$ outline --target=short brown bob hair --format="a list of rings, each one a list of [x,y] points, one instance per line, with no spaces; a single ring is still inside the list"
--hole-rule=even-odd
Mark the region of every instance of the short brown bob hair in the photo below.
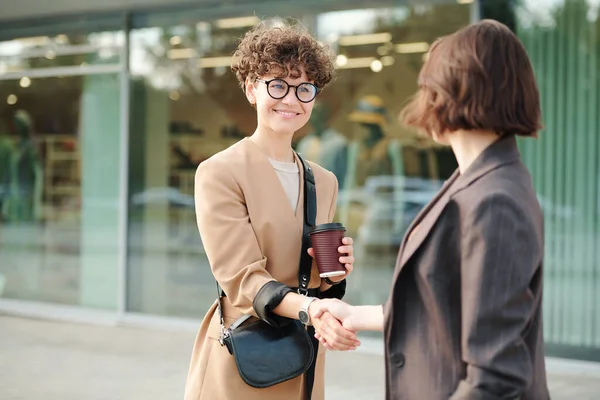
[[[400,114],[400,120],[406,125],[416,127],[431,136],[459,130],[487,130],[502,134],[512,134],[536,137],[538,130],[542,128],[539,92],[531,63],[522,44],[513,32],[503,24],[492,20],[483,20],[437,40],[431,47],[418,79],[419,90]]]
[[[285,19],[275,18],[263,21],[247,32],[240,42],[234,54],[231,69],[235,73],[241,87],[244,91],[246,78],[253,80],[261,76],[272,75],[282,78],[289,76],[294,79],[300,78],[303,69],[307,76],[320,90],[334,79],[335,69],[333,54],[329,52],[328,47],[319,43],[301,23],[291,18]]]

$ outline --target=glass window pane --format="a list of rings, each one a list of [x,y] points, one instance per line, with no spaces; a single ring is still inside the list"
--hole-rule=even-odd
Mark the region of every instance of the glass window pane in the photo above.
[[[41,301],[116,310],[118,283],[117,273],[120,124],[121,117],[120,78],[116,73],[107,74],[36,77],[23,74],[19,79],[0,80],[0,259],[0,296],[16,299]],[[0,51],[6,56],[11,50],[15,60],[27,61],[20,67],[33,68],[31,56],[21,57],[24,53],[59,48],[27,40],[0,43]],[[111,44],[115,36],[113,32],[82,35],[76,42],[73,36],[65,37],[64,49],[79,46],[102,46],[106,37]],[[80,56],[72,54],[59,58],[45,60],[68,64]]]
[[[79,67],[84,67],[88,65],[119,65],[121,53],[124,42],[124,34],[121,30],[112,32],[99,32],[87,34],[60,34],[53,36],[40,36],[23,38],[0,42],[0,76],[4,74],[50,68]]]
[[[523,42],[531,58],[540,91],[544,128],[538,141],[522,141],[521,146],[524,159],[531,171],[533,180],[544,215],[545,241],[545,255],[544,322],[545,336],[551,352],[556,352],[554,345],[564,346],[576,355],[575,349],[599,348],[600,344],[600,296],[597,289],[600,276],[599,252],[600,238],[600,141],[598,137],[600,118],[599,110],[600,76],[600,22],[598,18],[599,0],[582,1],[550,0],[543,5],[532,0],[528,0],[515,10],[516,34]]]
[[[371,8],[349,9],[341,1],[312,6],[310,14],[287,5],[266,9],[254,6],[255,12],[217,15],[203,16],[189,12],[169,19],[163,14],[155,25],[142,27],[131,32],[131,65],[134,78],[130,164],[129,310],[149,313],[199,318],[215,299],[216,288],[196,226],[193,193],[194,173],[199,163],[253,132],[256,126],[256,112],[249,104],[230,70],[231,56],[236,47],[236,40],[259,20],[251,15],[294,15],[302,20],[318,39],[330,46],[337,56],[338,79],[318,95],[310,123],[298,133],[293,146],[307,157],[337,174],[340,185],[336,220],[345,224],[356,245],[357,261],[347,294],[349,302],[372,304],[386,299],[399,244],[408,224],[456,167],[452,153],[400,125],[396,117],[403,104],[417,89],[416,80],[426,51],[434,40],[469,23],[471,6],[452,1],[413,6],[398,6],[392,1],[371,2]]]

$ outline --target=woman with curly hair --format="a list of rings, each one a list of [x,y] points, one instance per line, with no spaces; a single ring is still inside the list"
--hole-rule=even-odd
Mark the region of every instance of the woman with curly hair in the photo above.
[[[226,327],[243,315],[251,315],[273,325],[281,317],[298,320],[302,310],[304,322],[313,323],[340,350],[354,349],[359,343],[354,333],[345,330],[338,321],[328,314],[318,320],[306,321],[306,314],[311,312],[310,304],[317,298],[341,298],[345,291],[345,278],[352,271],[354,259],[351,238],[344,238],[339,250],[341,263],[346,264],[346,275],[320,279],[314,260],[308,284],[308,296],[298,294],[298,267],[301,254],[304,220],[303,165],[291,145],[293,134],[309,121],[316,95],[335,77],[332,55],[297,22],[265,21],[246,33],[233,56],[232,68],[249,103],[257,110],[257,127],[253,134],[201,163],[195,176],[195,197],[198,228],[215,278],[225,294],[220,301]],[[216,399],[235,400],[324,399],[324,351],[315,343],[319,351],[308,373],[263,389],[248,386],[240,376],[234,358],[220,341],[221,327],[217,300],[210,308],[201,325],[194,346],[185,392],[185,400]],[[310,162],[316,185],[316,224],[331,222],[335,212],[338,184],[334,174]]]

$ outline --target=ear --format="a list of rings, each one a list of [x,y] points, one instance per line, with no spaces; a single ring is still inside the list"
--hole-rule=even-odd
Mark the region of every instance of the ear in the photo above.
[[[256,105],[256,88],[254,84],[254,81],[252,81],[248,78],[246,78],[245,85],[245,92],[247,99],[251,105]]]

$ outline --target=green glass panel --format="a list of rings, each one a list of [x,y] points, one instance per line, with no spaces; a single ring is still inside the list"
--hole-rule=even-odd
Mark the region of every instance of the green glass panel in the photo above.
[[[555,344],[585,347],[596,347],[600,345],[598,334],[600,330],[600,297],[597,293],[600,285],[600,272],[598,248],[600,244],[599,175],[600,142],[598,138],[598,98],[600,87],[598,80],[599,31],[597,6],[583,0],[551,2],[542,6],[536,2],[522,2],[517,9],[517,34],[522,40],[532,60],[540,89],[544,128],[538,141],[520,140],[524,161],[530,168],[545,216],[545,235],[546,239],[544,316],[547,342]]]

